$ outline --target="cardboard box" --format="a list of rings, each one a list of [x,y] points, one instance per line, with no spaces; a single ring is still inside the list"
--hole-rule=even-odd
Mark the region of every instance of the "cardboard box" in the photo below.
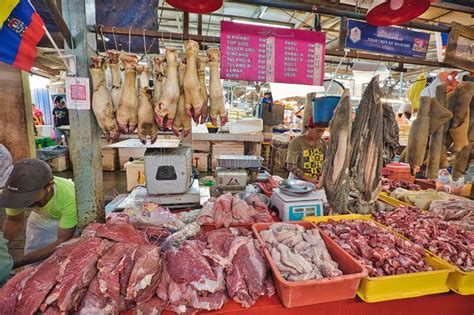
[[[101,154],[102,152],[102,167],[104,171],[115,171],[118,167],[119,166],[118,153],[117,149],[102,149]]]
[[[144,185],[145,183],[144,162],[145,161],[139,160],[141,161],[126,162],[124,166],[125,170],[126,170],[127,186],[127,190],[130,191],[136,186],[139,185]]]
[[[50,165],[52,171],[55,172],[62,172],[68,169],[68,163],[66,155],[58,157],[56,157],[46,162]]]
[[[221,155],[244,155],[245,153],[244,145],[243,143],[231,142],[224,142],[220,143],[217,143],[212,146],[212,163],[211,161],[212,170],[213,172],[216,168],[217,164],[216,156]]]
[[[134,160],[138,160],[143,159],[146,148],[118,148],[120,165],[123,170],[125,163],[130,161],[130,159]]]
[[[209,153],[200,153],[196,152],[193,154],[193,158],[192,165],[197,168],[199,172],[208,172],[208,165],[209,165],[208,161],[209,157]]]
[[[192,142],[192,147],[194,151],[207,152],[207,153],[210,152],[211,147],[211,143],[210,141],[206,141],[194,140]]]

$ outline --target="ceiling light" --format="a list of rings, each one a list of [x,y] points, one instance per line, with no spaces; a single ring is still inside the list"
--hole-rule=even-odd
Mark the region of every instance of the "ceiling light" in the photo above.
[[[237,19],[233,19],[232,21],[238,23],[251,25],[262,26],[273,27],[280,28],[284,28],[289,29],[293,27],[288,26],[288,25],[268,23],[253,21]]]

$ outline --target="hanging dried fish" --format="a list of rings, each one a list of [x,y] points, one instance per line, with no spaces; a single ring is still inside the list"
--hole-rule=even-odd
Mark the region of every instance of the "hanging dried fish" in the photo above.
[[[380,188],[381,169],[383,164],[383,111],[380,99],[382,92],[379,86],[378,75],[371,80],[361,99],[355,120],[352,128],[351,143],[352,150],[350,167],[351,189],[357,197],[353,210],[358,213],[369,213],[372,207],[376,202]]]
[[[399,126],[396,120],[395,114],[391,105],[385,103],[383,106],[383,123],[384,127],[383,131],[384,137],[384,151],[383,155],[384,161],[384,165],[390,163],[393,159],[399,146]]]
[[[326,194],[328,202],[335,213],[347,213],[348,207],[349,183],[349,166],[351,155],[351,140],[352,118],[352,110],[350,102],[350,95],[349,90],[345,90],[334,112],[334,114],[329,126],[331,137],[329,142],[323,167],[323,184]]]

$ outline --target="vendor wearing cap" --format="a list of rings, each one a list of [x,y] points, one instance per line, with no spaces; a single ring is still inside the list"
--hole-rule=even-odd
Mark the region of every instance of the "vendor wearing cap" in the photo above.
[[[15,268],[34,263],[44,259],[51,255],[57,246],[73,237],[78,222],[74,185],[70,180],[53,176],[49,165],[42,161],[34,159],[26,159],[16,162],[0,196],[0,208],[6,208],[6,217],[3,227],[3,234],[7,240],[12,241],[22,232],[25,221],[24,209],[29,207],[32,211],[27,221],[26,232],[25,255],[14,263]]]
[[[310,182],[320,187],[322,182],[321,179],[323,163],[327,148],[327,143],[322,137],[326,129],[326,126],[313,123],[313,118],[311,115],[306,123],[306,133],[292,140],[289,145],[286,161],[288,171],[290,172],[289,179],[297,179]]]

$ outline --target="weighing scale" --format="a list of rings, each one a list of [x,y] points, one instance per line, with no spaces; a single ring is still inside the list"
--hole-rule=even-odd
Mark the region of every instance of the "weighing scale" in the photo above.
[[[260,170],[262,166],[263,158],[257,156],[235,155],[220,155],[216,156],[217,162],[216,174],[217,188],[225,192],[230,192],[234,193],[244,191],[248,183],[267,180],[270,175],[265,172],[261,174]]]
[[[283,193],[281,189],[277,187],[278,188],[274,188],[272,196],[270,198],[271,204],[278,209],[280,219],[285,222],[290,221],[298,221],[303,220],[304,217],[309,216],[323,216],[323,203],[326,198],[324,190],[313,191],[307,194],[296,196],[291,196]]]

